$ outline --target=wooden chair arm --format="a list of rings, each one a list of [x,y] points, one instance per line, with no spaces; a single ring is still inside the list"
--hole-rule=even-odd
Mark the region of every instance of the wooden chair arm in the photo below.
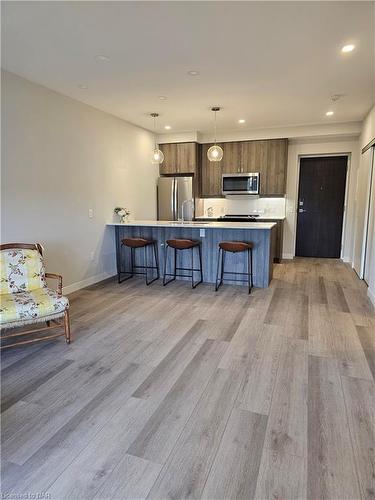
[[[51,273],[45,273],[45,277],[47,278],[56,279],[58,280],[57,291],[61,296],[62,292],[62,276],[57,274]]]

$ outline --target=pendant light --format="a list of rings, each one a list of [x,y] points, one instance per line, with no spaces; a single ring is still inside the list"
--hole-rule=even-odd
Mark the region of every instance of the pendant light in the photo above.
[[[207,156],[209,161],[214,162],[218,162],[222,160],[223,156],[223,150],[220,146],[216,144],[217,140],[216,139],[216,114],[220,109],[220,107],[212,107],[211,109],[214,113],[215,118],[214,119],[214,145],[209,148],[207,152]]]
[[[152,117],[154,121],[154,125],[155,143],[151,158],[151,163],[154,164],[161,164],[164,160],[164,155],[162,151],[160,150],[156,141],[156,118],[160,115],[157,113],[151,113],[151,117]]]

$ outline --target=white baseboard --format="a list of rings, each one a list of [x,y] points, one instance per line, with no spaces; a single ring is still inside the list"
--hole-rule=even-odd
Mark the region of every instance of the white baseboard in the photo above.
[[[285,259],[290,260],[294,259],[295,255],[294,257],[294,254],[288,253],[283,253],[282,258]]]
[[[113,272],[104,272],[93,276],[78,282],[72,284],[65,287],[63,287],[63,293],[64,295],[69,294],[81,289],[99,282],[114,276],[117,274],[116,270],[111,271]]]
[[[368,296],[373,305],[375,306],[375,291],[374,291],[369,288],[368,287],[367,294]]]

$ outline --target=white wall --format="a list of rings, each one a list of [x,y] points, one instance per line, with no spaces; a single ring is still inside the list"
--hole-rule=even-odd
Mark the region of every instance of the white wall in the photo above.
[[[352,262],[355,209],[355,197],[358,161],[358,140],[347,141],[319,142],[316,141],[304,143],[291,141],[288,150],[287,189],[286,200],[286,220],[284,226],[284,232],[283,253],[284,258],[292,258],[295,254],[296,227],[297,213],[296,211],[298,198],[299,166],[299,160],[300,156],[335,154],[339,155],[348,153],[350,155],[350,159],[347,180],[347,192],[345,214],[343,233],[343,242],[342,259],[348,262]]]
[[[134,218],[151,219],[156,217],[156,179],[158,175],[158,167],[151,164],[149,158],[153,145],[153,136],[149,132],[134,126],[120,119],[23,79],[11,73],[2,72],[2,185],[1,236],[2,242],[41,242],[45,248],[48,271],[62,274],[68,292],[104,278],[115,273],[115,251],[113,228],[106,228],[105,223],[114,220],[113,209],[116,205],[124,206],[130,209]],[[94,209],[94,216],[91,220],[88,216],[89,207]]]
[[[364,168],[364,158],[362,157],[361,150],[375,138],[375,105],[370,111],[364,121],[359,141],[360,150],[359,151],[360,164],[359,171],[359,176],[366,175],[366,169]],[[375,304],[375,252],[373,251],[371,256],[370,267],[370,276],[368,282],[368,294],[372,302]],[[371,245],[373,250],[375,247],[375,230],[372,231],[373,237],[373,241]],[[369,227],[375,225],[375,220],[369,220]],[[359,200],[359,210],[362,204],[367,200]],[[358,179],[358,186],[362,185],[360,176]],[[374,189],[371,196],[375,197],[375,191]],[[358,222],[362,224],[362,221]]]

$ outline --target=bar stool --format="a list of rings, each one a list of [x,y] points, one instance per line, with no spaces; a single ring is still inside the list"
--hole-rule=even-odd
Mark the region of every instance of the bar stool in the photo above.
[[[131,278],[136,274],[145,275],[146,285],[149,285],[155,281],[160,277],[159,271],[159,267],[157,251],[157,242],[154,240],[149,240],[144,238],[138,237],[129,237],[121,240],[120,260],[121,263],[122,249],[124,247],[130,248],[131,254],[131,268],[130,272],[124,271],[120,271],[118,275],[118,284]],[[135,257],[134,253],[137,248],[144,248],[144,265],[135,265]],[[147,247],[153,246],[153,257],[155,262],[155,266],[147,264]],[[148,278],[148,270],[156,270],[156,277],[149,281]],[[125,278],[121,279],[121,274],[129,274]],[[144,269],[144,271],[135,271],[135,269]]]
[[[163,284],[164,286],[171,282],[175,280],[177,276],[182,277],[191,277],[192,285],[193,290],[199,284],[203,282],[202,265],[202,258],[200,241],[188,239],[171,239],[166,242],[165,258],[164,267]],[[177,251],[190,250],[191,250],[191,268],[177,267]],[[174,251],[174,273],[167,273],[167,267],[168,249],[173,247]],[[199,268],[194,268],[194,248],[198,248],[199,262]],[[194,272],[200,272],[200,280],[194,283]],[[191,274],[177,274],[176,271],[191,271]],[[174,277],[166,281],[166,276],[172,276]]]
[[[253,264],[252,253],[253,245],[251,242],[231,241],[219,242],[218,259],[217,270],[215,287],[215,291],[218,291],[219,287],[223,284],[224,278],[224,274],[228,274],[237,275],[247,276],[247,279],[249,291],[249,295],[253,286]],[[224,271],[225,255],[226,252],[236,253],[243,252],[247,252],[247,260],[248,272],[244,273],[229,271]],[[233,279],[230,281],[238,281],[245,282],[245,279]],[[220,260],[221,262],[221,273],[220,270]],[[219,273],[220,275],[220,281],[219,278]]]

